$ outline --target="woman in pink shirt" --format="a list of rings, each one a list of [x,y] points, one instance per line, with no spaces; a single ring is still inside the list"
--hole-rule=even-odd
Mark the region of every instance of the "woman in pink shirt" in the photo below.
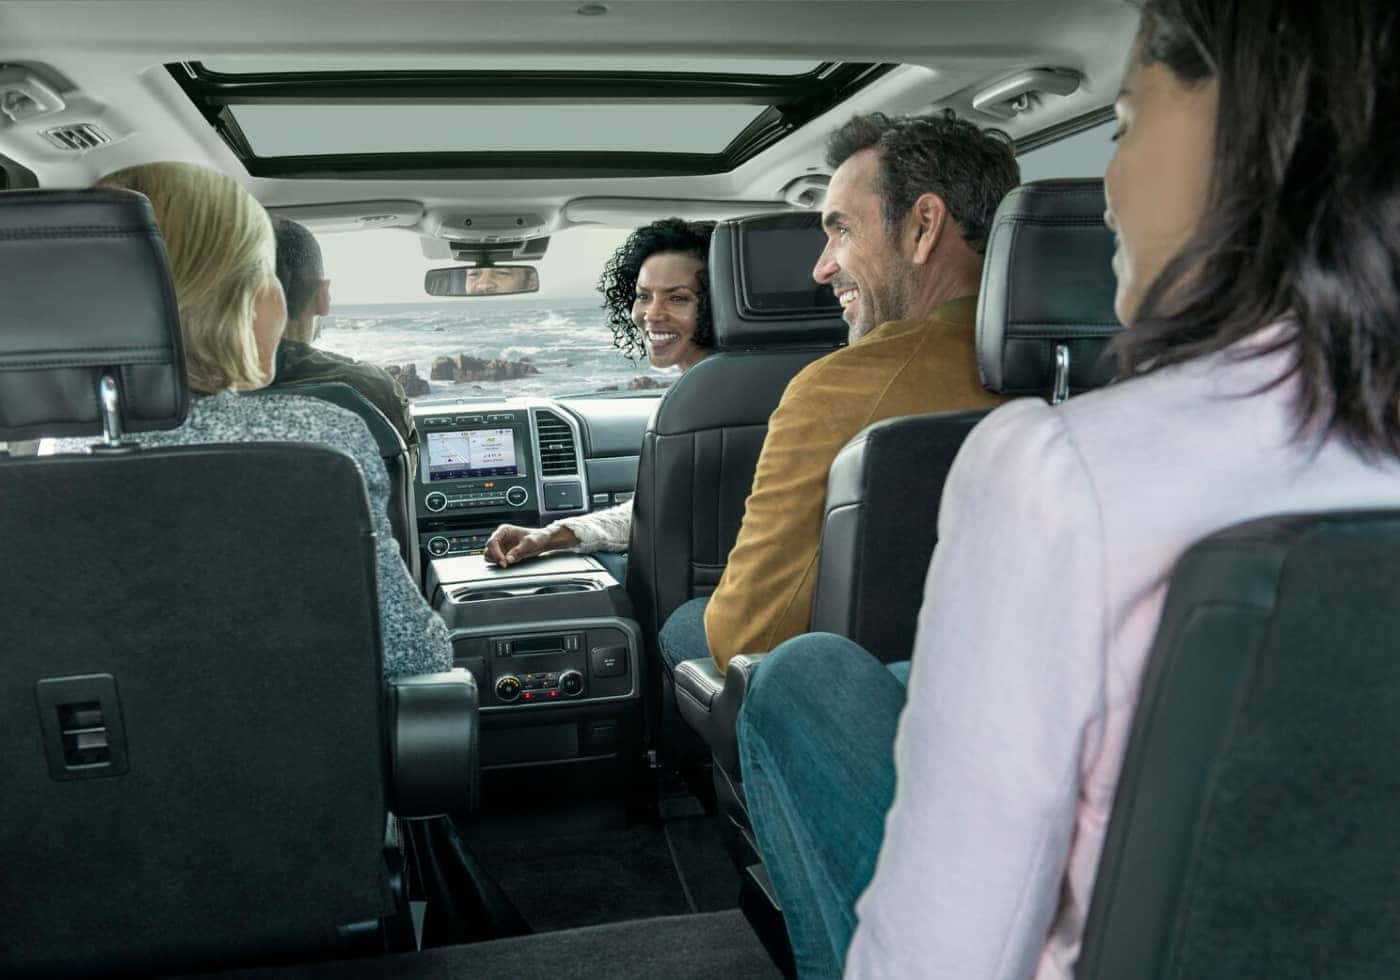
[[[1174,563],[1194,542],[1232,524],[1274,513],[1400,507],[1400,146],[1391,129],[1400,114],[1400,4],[1349,0],[1320,4],[1281,0],[1148,0],[1117,104],[1118,150],[1106,173],[1107,222],[1116,234],[1117,313],[1128,328],[1117,344],[1123,381],[1055,407],[1029,399],[1006,404],[977,427],[958,457],[942,500],[937,551],[928,573],[907,696],[882,666],[850,642],[831,636],[798,637],[762,663],[739,720],[743,770],[757,838],[784,909],[802,976],[1005,978],[1072,977],[1141,677]]]

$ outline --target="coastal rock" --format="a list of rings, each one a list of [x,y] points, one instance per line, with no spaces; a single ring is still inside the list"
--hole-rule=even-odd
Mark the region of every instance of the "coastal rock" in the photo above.
[[[616,384],[607,385],[594,389],[595,393],[603,393],[618,392],[622,390],[632,391],[659,390],[670,388],[672,380],[660,380],[650,376],[636,376],[629,381],[625,389]]]
[[[399,383],[407,396],[411,398],[429,394],[431,389],[429,383],[417,374],[416,366],[413,362],[403,365],[391,364],[386,367],[386,371]]]
[[[454,358],[443,355],[434,358],[430,368],[430,379],[437,380],[455,381],[456,369]]]
[[[433,380],[446,380],[458,383],[513,380],[540,373],[539,369],[527,360],[511,360],[502,358],[484,359],[463,353],[456,356],[437,356],[432,363],[429,376]]]

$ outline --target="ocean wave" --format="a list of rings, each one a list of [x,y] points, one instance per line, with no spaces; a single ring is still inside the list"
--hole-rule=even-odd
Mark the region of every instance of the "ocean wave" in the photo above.
[[[420,378],[428,379],[434,358],[462,354],[488,359],[529,360],[541,373],[510,381],[463,383],[432,381],[430,397],[504,397],[514,395],[553,395],[591,391],[608,386],[624,387],[637,375],[673,376],[673,372],[660,372],[621,356],[596,308],[577,306],[559,308],[517,307],[510,308],[442,307],[399,309],[385,305],[370,310],[342,312],[323,319],[319,345],[330,351],[381,366],[414,364]]]

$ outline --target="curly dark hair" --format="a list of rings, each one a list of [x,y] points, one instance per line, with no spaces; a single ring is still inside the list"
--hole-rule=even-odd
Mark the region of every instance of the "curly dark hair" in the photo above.
[[[1019,182],[1019,168],[1009,142],[983,131],[948,110],[940,114],[896,118],[877,112],[854,117],[829,136],[826,161],[833,169],[855,154],[872,147],[879,150],[881,196],[886,227],[892,237],[897,235],[908,212],[920,195],[930,192],[940,195],[971,249],[984,255],[992,220],[1000,202]]]
[[[698,321],[693,343],[707,348],[715,343],[709,295],[709,279],[706,267],[711,236],[714,228],[714,222],[688,222],[679,218],[665,218],[635,230],[605,265],[597,287],[604,297],[603,308],[617,348],[634,363],[646,355],[642,332],[633,321],[632,312],[640,269],[645,260],[654,254],[671,252],[693,255],[701,260],[702,266],[698,273],[700,285]]]

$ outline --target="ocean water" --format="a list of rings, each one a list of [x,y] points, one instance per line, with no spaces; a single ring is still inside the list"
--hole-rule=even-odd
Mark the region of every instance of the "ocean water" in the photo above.
[[[414,400],[466,397],[555,396],[593,392],[612,384],[625,390],[634,377],[649,376],[660,382],[673,381],[679,373],[653,369],[644,358],[635,364],[615,349],[598,302],[572,300],[554,304],[537,300],[490,300],[465,300],[455,304],[387,304],[335,307],[331,316],[322,318],[318,347],[380,366],[415,363],[419,377],[429,381],[432,391]],[[430,368],[436,356],[464,354],[485,359],[529,360],[541,373],[507,381],[460,383],[430,380]]]

